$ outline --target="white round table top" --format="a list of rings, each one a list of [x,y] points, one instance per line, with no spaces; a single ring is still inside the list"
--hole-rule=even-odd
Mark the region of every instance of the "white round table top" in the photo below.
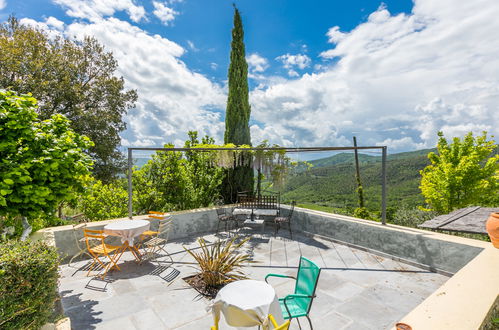
[[[275,291],[272,286],[263,281],[249,280],[240,280],[238,281],[232,282],[223,287],[218,293],[216,299],[219,299],[225,302],[243,309],[251,309],[259,306],[270,305],[273,301],[275,297]]]
[[[143,227],[148,227],[150,226],[150,222],[146,220],[120,220],[108,224],[103,228],[106,230],[130,230],[139,229]]]

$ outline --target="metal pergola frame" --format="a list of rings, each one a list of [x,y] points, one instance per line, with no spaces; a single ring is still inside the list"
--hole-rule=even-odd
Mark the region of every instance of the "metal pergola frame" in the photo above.
[[[311,147],[297,148],[275,147],[267,147],[259,148],[255,147],[243,148],[225,148],[221,147],[217,148],[166,148],[144,147],[128,147],[128,208],[129,218],[131,219],[133,214],[132,205],[133,192],[132,181],[133,151],[173,151],[177,152],[194,151],[259,151],[284,151],[287,153],[312,152],[335,151],[350,151],[376,149],[382,149],[382,166],[381,181],[382,187],[382,203],[381,208],[382,224],[386,226],[386,194],[387,190],[386,183],[386,170],[387,150],[387,146],[354,146],[350,147]]]

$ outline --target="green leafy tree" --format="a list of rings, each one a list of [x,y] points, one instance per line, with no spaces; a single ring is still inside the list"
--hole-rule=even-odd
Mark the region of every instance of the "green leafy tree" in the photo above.
[[[20,24],[17,19],[11,17],[8,22],[0,26],[0,88],[9,89],[22,93],[31,93],[40,102],[37,111],[41,119],[48,119],[54,114],[64,114],[71,122],[71,127],[76,133],[85,135],[97,143],[86,151],[95,159],[94,174],[97,178],[107,182],[126,167],[122,153],[118,149],[121,141],[119,135],[126,127],[123,117],[129,108],[133,107],[137,97],[136,91],[124,89],[124,80],[114,75],[117,68],[117,63],[112,54],[108,52],[93,38],[86,38],[82,41],[70,40],[59,37],[51,38],[45,32],[32,27]]]
[[[441,213],[448,213],[455,209],[473,205],[493,205],[499,203],[499,155],[493,153],[497,146],[493,140],[488,140],[485,132],[480,136],[476,137],[470,132],[462,139],[456,138],[449,144],[442,132],[438,132],[439,139],[437,146],[437,153],[429,152],[428,157],[431,164],[420,172],[422,176],[420,188],[431,210]]]
[[[83,151],[93,145],[88,137],[79,135],[71,129],[69,120],[61,115],[54,115],[49,119],[40,121],[36,111],[36,99],[28,95],[18,96],[14,91],[0,91],[0,216],[21,217],[25,229],[22,238],[26,238],[31,229],[27,219],[36,217],[43,213],[53,213],[60,202],[74,200],[79,193],[83,192],[84,186],[84,178],[89,175],[93,160]]]
[[[232,143],[236,145],[251,145],[251,141],[249,123],[251,108],[249,104],[248,91],[248,66],[245,57],[244,35],[242,21],[238,9],[234,7],[234,26],[232,30],[232,37],[230,59],[230,63],[228,75],[228,98],[226,112],[224,142],[225,144]],[[243,166],[236,166],[232,169],[228,169],[224,185],[224,199],[228,202],[234,202],[238,191],[253,191],[253,170],[251,166],[251,155],[247,154],[240,154],[243,159],[235,160],[235,163],[243,163]]]
[[[149,162],[140,169],[133,172],[134,202],[134,209],[140,213],[151,210],[164,211],[193,209],[210,205],[220,196],[220,188],[224,175],[224,168],[217,166],[217,151],[187,151],[184,156],[181,152],[173,151],[158,151]],[[184,147],[194,149],[198,147],[208,148],[216,146],[213,139],[206,136],[199,142],[196,132],[188,132],[189,138],[185,143]],[[173,148],[172,144],[164,146],[168,148]]]

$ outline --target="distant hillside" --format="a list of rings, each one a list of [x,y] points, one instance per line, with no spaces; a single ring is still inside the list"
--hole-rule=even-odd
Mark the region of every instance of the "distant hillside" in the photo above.
[[[299,203],[311,203],[324,206],[346,208],[356,208],[357,202],[354,157],[353,153],[341,153],[330,157],[309,161],[314,166],[308,171],[298,171],[290,175],[283,190],[283,200],[295,200]],[[427,154],[436,149],[428,149],[388,155],[387,160],[387,178],[388,206],[398,206],[405,204],[410,206],[421,205],[424,201],[419,189],[420,177],[419,171],[429,164]],[[374,156],[363,154],[359,154],[361,178],[363,184],[367,206],[372,209],[379,209],[381,201],[381,156]]]

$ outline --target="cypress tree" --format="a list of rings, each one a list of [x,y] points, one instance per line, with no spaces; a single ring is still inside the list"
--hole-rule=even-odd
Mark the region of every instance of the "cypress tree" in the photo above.
[[[247,78],[248,70],[248,66],[245,57],[244,33],[241,18],[238,9],[234,6],[234,26],[232,30],[232,38],[231,45],[230,62],[228,74],[228,97],[225,121],[225,126],[224,143],[232,143],[236,145],[251,145],[249,122],[251,110],[249,103],[248,93],[248,82]],[[245,154],[240,155],[243,159],[234,160],[235,167],[227,172],[223,190],[224,200],[231,203],[236,202],[237,192],[248,191],[253,191],[253,172],[251,159],[251,155]],[[240,166],[241,162],[245,164]]]
[[[251,142],[249,124],[250,112],[251,112],[248,95],[248,82],[247,78],[248,70],[248,66],[245,57],[244,33],[241,18],[238,9],[235,7],[234,18],[234,26],[232,30],[232,37],[230,59],[230,63],[228,75],[228,88],[229,86],[225,123],[226,125],[224,137],[224,142],[239,145],[246,144],[250,146]]]

